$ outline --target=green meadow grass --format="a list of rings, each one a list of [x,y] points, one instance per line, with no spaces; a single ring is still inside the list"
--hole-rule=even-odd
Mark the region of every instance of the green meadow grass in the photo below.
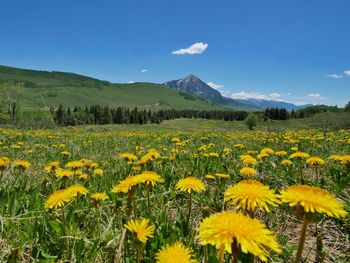
[[[155,254],[165,245],[179,240],[193,250],[194,257],[199,261],[207,254],[210,263],[219,262],[217,250],[210,245],[206,251],[198,242],[196,228],[204,217],[231,207],[224,205],[223,195],[226,188],[244,179],[238,171],[243,167],[239,156],[250,151],[254,158],[265,147],[289,152],[284,158],[272,154],[255,166],[259,174],[254,178],[278,191],[299,182],[299,165],[295,163],[289,167],[282,166],[281,160],[290,156],[293,146],[314,156],[319,156],[327,162],[319,171],[323,180],[316,184],[329,191],[345,204],[345,209],[350,212],[349,193],[350,168],[327,158],[333,154],[349,154],[350,130],[327,133],[311,129],[303,130],[269,131],[263,128],[256,131],[248,131],[238,122],[227,122],[179,119],[156,125],[116,125],[73,127],[53,130],[30,130],[0,129],[0,157],[7,156],[13,163],[1,172],[0,195],[0,262],[113,262],[116,254],[121,253],[122,262],[136,262],[139,245],[132,233],[127,232],[121,250],[117,249],[121,243],[121,235],[128,217],[128,195],[111,193],[112,188],[127,176],[141,172],[133,170],[133,166],[140,167],[141,171],[150,170],[157,172],[166,181],[151,188],[151,209],[148,213],[146,189],[143,185],[138,186],[135,193],[136,205],[136,218],[148,218],[155,227],[154,237],[148,240],[144,249],[143,262],[155,262]],[[272,209],[270,214],[259,211],[255,216],[262,222],[266,223],[275,234],[282,248],[282,254],[271,254],[270,262],[292,262],[295,256],[300,228],[300,218],[286,204]],[[327,262],[349,263],[349,215],[344,219],[323,217],[324,248]],[[59,179],[52,173],[45,172],[44,168],[49,162],[58,161],[63,169],[68,162],[84,158],[92,160],[104,171],[103,175],[92,175],[92,171],[82,170],[90,174],[87,181],[74,176],[67,179]],[[54,191],[77,183],[84,185],[90,192],[86,195],[79,195],[73,200],[57,210],[44,208],[45,202]],[[206,192],[193,193],[193,203],[190,224],[186,224],[189,195],[175,189],[177,181],[190,175],[200,178],[206,184]],[[141,165],[128,163],[119,157],[120,153],[130,152],[141,158],[151,149],[156,149],[162,157]],[[312,223],[309,227],[304,255],[306,262],[314,261],[316,249],[316,224]],[[303,164],[306,184],[315,185],[315,170]],[[104,192],[110,197],[95,208],[90,193]],[[17,160],[28,160],[32,166],[25,170],[17,169],[13,162]],[[229,175],[229,179],[206,180],[206,174],[224,173]],[[242,253],[240,259],[242,263],[249,262],[249,258]],[[176,145],[171,140],[176,137],[184,144]],[[225,253],[224,263],[230,262],[230,255]],[[65,150],[71,154],[68,158],[61,155]],[[235,144],[243,144],[245,148],[237,148]],[[276,122],[283,130],[282,122]],[[204,152],[198,149],[204,146]]]

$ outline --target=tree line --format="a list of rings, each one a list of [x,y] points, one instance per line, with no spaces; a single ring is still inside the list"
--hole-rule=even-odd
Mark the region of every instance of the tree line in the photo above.
[[[55,123],[59,126],[72,126],[88,124],[94,124],[98,125],[109,124],[137,124],[156,123],[158,124],[165,120],[171,120],[181,118],[189,118],[212,119],[217,120],[232,121],[236,120],[241,121],[247,117],[248,113],[245,111],[215,111],[193,110],[162,109],[153,111],[144,109],[140,110],[136,106],[133,110],[126,107],[111,108],[107,106],[95,105],[82,107],[78,106],[71,108],[70,107],[64,108],[61,104],[56,110],[51,106],[50,111],[54,118]]]

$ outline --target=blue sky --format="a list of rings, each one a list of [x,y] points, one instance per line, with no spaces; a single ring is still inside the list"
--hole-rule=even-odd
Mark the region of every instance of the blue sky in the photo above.
[[[48,70],[70,71],[116,82],[140,81],[163,82],[193,74],[217,88],[225,95],[236,98],[255,97],[290,101],[296,103],[320,103],[344,105],[350,98],[350,1],[346,0],[274,0],[262,0],[178,1],[92,0],[2,0],[0,22],[0,64],[19,67]]]

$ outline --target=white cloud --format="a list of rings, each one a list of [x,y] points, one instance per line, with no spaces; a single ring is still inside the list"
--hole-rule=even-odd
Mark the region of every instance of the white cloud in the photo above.
[[[258,99],[269,100],[273,100],[284,101],[280,99],[281,95],[280,93],[274,92],[268,95],[255,92],[248,92],[240,91],[242,92],[228,94],[230,95],[228,96],[234,99]]]
[[[132,84],[136,82],[131,80],[127,82],[129,83],[127,84]]]
[[[208,85],[212,88],[218,90],[223,87],[223,85],[214,83],[212,82],[208,82],[207,85]]]
[[[144,73],[148,71],[147,69],[141,69],[141,73]]]
[[[332,73],[334,74],[328,74],[327,77],[330,78],[338,79],[343,77],[344,76],[340,74],[336,74]]]
[[[311,103],[303,101],[299,101],[292,103],[298,106],[309,104],[311,104]]]
[[[208,45],[207,43],[199,42],[193,44],[187,48],[176,50],[171,53],[177,55],[188,54],[192,55],[195,54],[201,54],[207,49]]]
[[[294,96],[290,93],[283,93],[273,92],[269,94],[264,94],[257,92],[247,92],[243,91],[235,93],[233,93],[226,91],[220,91],[221,93],[224,97],[228,97],[234,99],[239,99],[246,100],[250,99],[263,100],[270,100],[289,103],[292,103],[296,105],[314,104],[325,103],[328,99],[324,97],[321,94],[316,92],[298,96]]]
[[[311,93],[307,95],[309,97],[315,99],[320,99],[321,100],[325,98],[323,97],[318,93]]]
[[[272,98],[276,99],[281,97],[281,94],[280,94],[276,92],[269,94],[269,97]]]
[[[344,73],[345,75],[350,76],[350,70],[345,70]]]

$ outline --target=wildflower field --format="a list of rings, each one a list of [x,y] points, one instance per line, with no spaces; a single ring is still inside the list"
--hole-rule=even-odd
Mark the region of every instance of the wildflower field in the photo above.
[[[0,129],[0,262],[208,262],[332,262],[343,263],[350,262],[350,129],[324,133],[314,130],[270,132],[265,131],[195,130],[180,131],[144,129],[90,131],[86,129],[31,130]]]

